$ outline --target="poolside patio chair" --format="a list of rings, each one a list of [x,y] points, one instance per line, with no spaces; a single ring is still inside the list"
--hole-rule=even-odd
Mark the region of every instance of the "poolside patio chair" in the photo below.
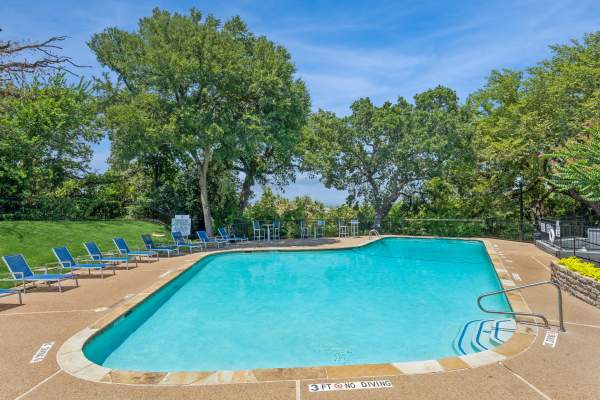
[[[261,228],[260,221],[254,221],[253,219],[252,223],[254,240],[264,240],[265,236],[265,229]]]
[[[303,239],[308,237],[309,235],[309,229],[304,220],[300,221],[300,239]]]
[[[249,240],[245,237],[240,237],[233,235],[228,234],[227,230],[223,227],[218,227],[218,232],[221,237],[224,241],[230,242],[239,243],[247,242]]]
[[[280,240],[281,236],[280,237],[281,229],[281,221],[275,220],[277,221],[273,221],[272,233],[271,238],[274,240]]]
[[[203,250],[202,249],[203,245],[200,243],[194,243],[186,240],[181,232],[177,231],[171,233],[174,243],[178,250],[181,248],[187,248],[191,254],[195,249]]]
[[[233,228],[232,228],[228,230],[226,228],[226,231],[231,239],[241,241],[247,242],[249,239],[246,235],[242,233],[243,234],[237,235],[235,232]]]
[[[120,263],[125,263],[126,269],[128,268],[130,257],[126,256],[117,256],[111,252],[105,253],[101,252],[101,251],[95,242],[85,242],[83,244],[91,259],[95,261],[105,263],[112,264],[116,265]],[[137,265],[137,259],[136,262],[136,267]]]
[[[21,292],[20,290],[6,289],[0,289],[0,296],[4,297],[5,296],[13,294],[18,294],[19,300],[19,304],[23,305]]]
[[[23,293],[26,293],[26,283],[33,283],[35,287],[35,282],[43,282],[49,285],[52,283],[57,283],[59,292],[62,292],[61,281],[69,279],[74,279],[77,287],[78,285],[77,274],[34,274],[21,253],[16,255],[3,256],[2,258],[14,280],[22,282],[23,288]]]
[[[141,236],[145,246],[146,250],[153,251],[160,253],[166,253],[169,258],[171,254],[175,252],[179,254],[179,250],[175,246],[163,244],[156,244],[153,239],[151,235],[147,234],[140,235]]]
[[[325,220],[317,220],[316,226],[316,230],[315,237],[324,237],[325,233],[325,227],[326,223]]]
[[[119,252],[119,254],[133,257],[135,259],[141,259],[141,257],[145,257],[149,259],[155,256],[158,261],[159,259],[159,255],[156,251],[142,250],[131,250],[123,238],[118,237],[113,239],[113,241]]]
[[[348,225],[344,224],[346,223],[340,220],[341,221],[338,221],[338,236],[341,237],[348,237],[349,232],[348,231]]]
[[[84,263],[78,263],[66,247],[58,247],[52,249],[54,254],[62,268],[73,270],[88,270],[88,273],[91,274],[91,270],[98,270],[101,272],[101,276],[103,279],[104,269],[109,268],[113,268],[113,275],[115,274],[115,270],[114,265],[103,263],[96,262]]]
[[[358,236],[359,227],[359,223],[358,219],[352,219],[350,223],[350,236],[354,237]]]
[[[214,245],[218,248],[219,248],[221,244],[227,245],[228,243],[227,241],[220,238],[213,237],[209,237],[206,231],[202,230],[196,232],[199,239],[204,245],[207,249],[210,244]]]

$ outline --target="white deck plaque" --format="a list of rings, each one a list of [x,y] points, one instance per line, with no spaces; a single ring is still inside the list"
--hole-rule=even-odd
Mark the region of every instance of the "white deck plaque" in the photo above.
[[[392,388],[393,386],[390,380],[371,380],[367,381],[342,382],[338,383],[317,383],[308,385],[308,391],[311,392],[344,391],[349,390],[382,389],[388,388]]]
[[[555,347],[557,343],[558,336],[558,332],[550,330],[548,330],[545,335],[544,342],[543,340],[543,345],[548,347],[555,348]]]
[[[53,346],[55,342],[50,342],[48,343],[44,343],[38,350],[34,355],[31,360],[30,363],[38,363],[44,360],[50,350]]]

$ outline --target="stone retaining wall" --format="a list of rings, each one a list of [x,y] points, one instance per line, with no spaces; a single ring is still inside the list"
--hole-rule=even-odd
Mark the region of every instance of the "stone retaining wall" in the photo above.
[[[567,268],[552,262],[551,265],[551,280],[561,286],[566,291],[585,302],[594,306],[600,309],[600,282],[587,277],[585,277]]]

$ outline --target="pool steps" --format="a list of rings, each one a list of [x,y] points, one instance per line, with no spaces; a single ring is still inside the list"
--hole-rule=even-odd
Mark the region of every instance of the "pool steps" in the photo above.
[[[512,319],[478,319],[467,322],[461,329],[455,341],[454,346],[455,351],[460,355],[464,355],[488,350],[498,346],[506,342],[512,336],[516,329],[516,322]]]

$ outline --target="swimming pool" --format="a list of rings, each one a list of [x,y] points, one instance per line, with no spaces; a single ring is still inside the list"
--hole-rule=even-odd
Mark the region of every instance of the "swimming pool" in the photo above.
[[[431,239],[386,238],[361,247],[339,250],[301,251],[238,252],[217,254],[206,257],[91,339],[82,350],[88,359],[107,368],[135,371],[203,371],[361,364],[436,359],[457,355],[456,337],[468,321],[490,318],[476,306],[476,297],[483,292],[500,289],[500,284],[483,244],[478,241]],[[486,300],[486,307],[509,311],[510,307],[503,296]]]

